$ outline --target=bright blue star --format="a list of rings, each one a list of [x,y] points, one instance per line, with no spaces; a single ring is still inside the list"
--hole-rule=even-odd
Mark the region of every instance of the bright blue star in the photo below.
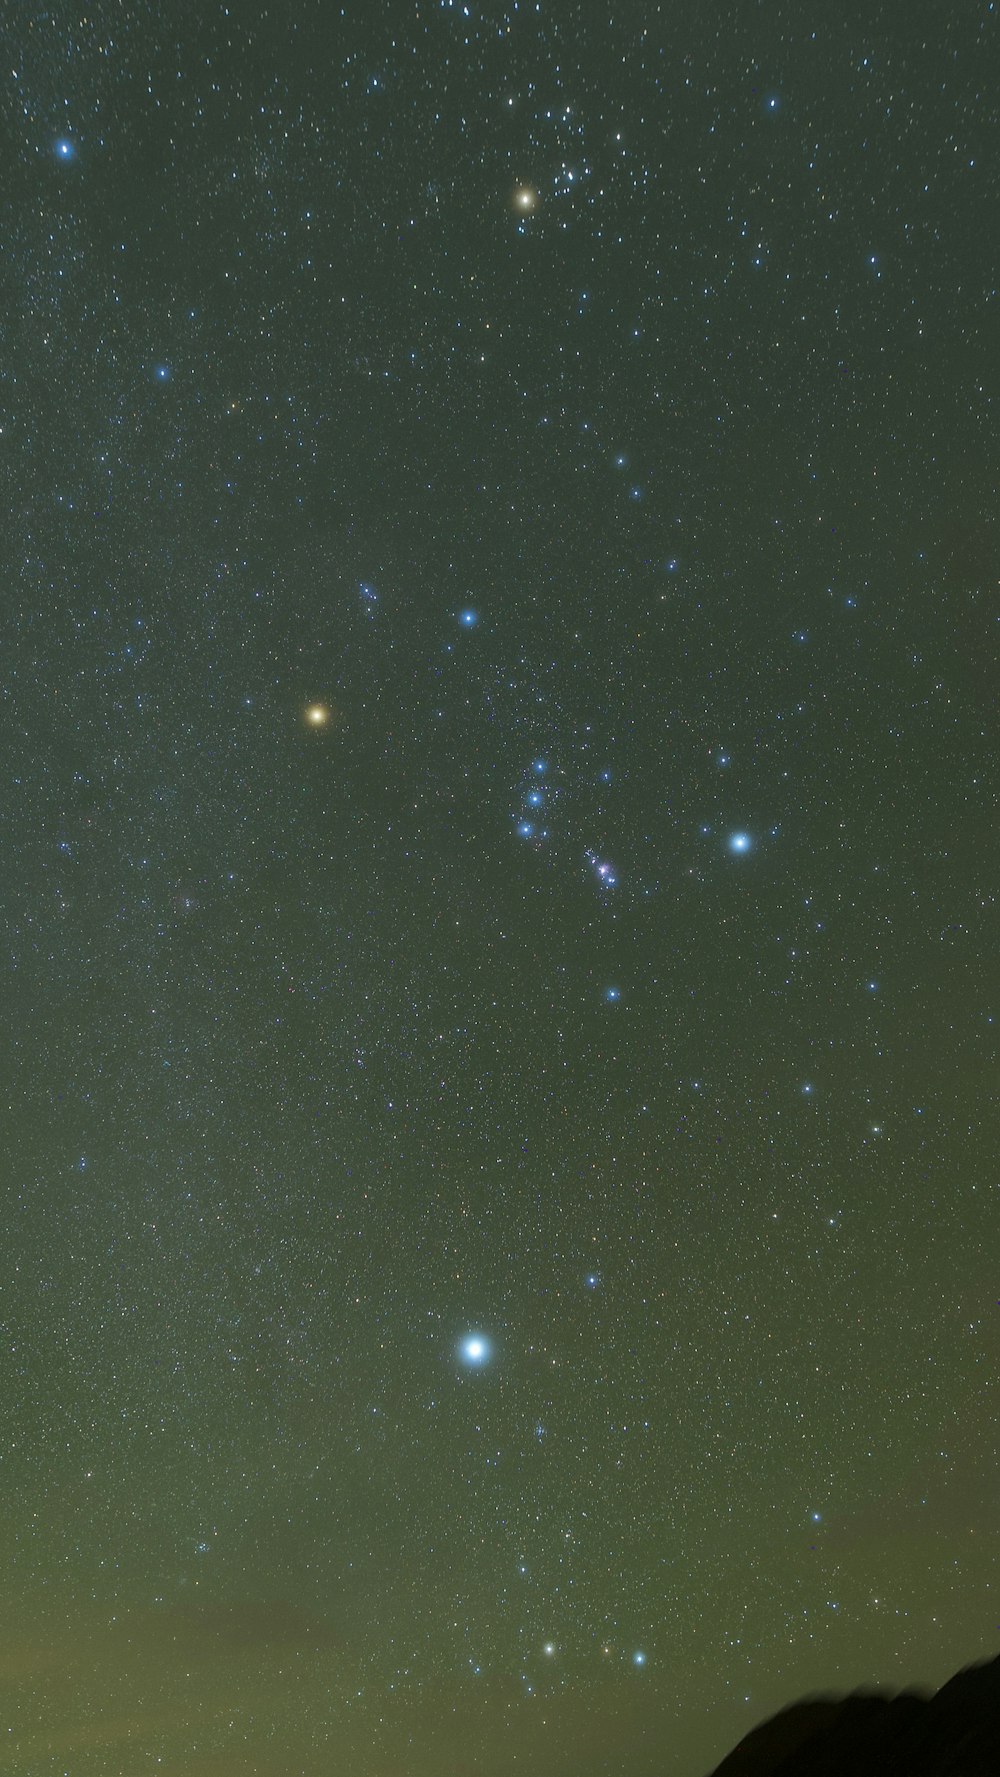
[[[544,801],[543,793],[539,791],[533,791],[528,794],[526,799],[528,804],[533,807],[539,807],[543,805]]]
[[[488,1361],[491,1354],[489,1342],[483,1335],[476,1333],[470,1333],[462,1342],[460,1348],[461,1357],[466,1364],[475,1367],[481,1367]]]
[[[803,1096],[812,1096],[814,1092],[814,1088],[813,1084],[807,1082],[802,1085],[801,1090]]]
[[[534,834],[534,827],[531,821],[523,820],[518,823],[517,831],[519,836],[523,838],[531,838]]]
[[[633,1653],[632,1660],[633,1664],[638,1667],[644,1666],[646,1662],[646,1654],[641,1650],[637,1650]]]
[[[165,364],[158,364],[155,368],[154,374],[157,381],[162,382],[170,381],[171,371],[169,366]]]
[[[621,996],[620,989],[614,986],[610,986],[605,991],[604,997],[607,1002],[612,1003],[618,1002]]]
[[[470,628],[475,627],[478,623],[479,619],[477,611],[471,608],[465,608],[459,615],[459,621],[463,627]]]
[[[547,770],[547,762],[543,759],[537,759],[533,761],[532,770],[539,775],[543,775]]]
[[[591,1273],[586,1276],[585,1280],[585,1286],[592,1291],[598,1287],[600,1280],[599,1275],[595,1273]]]
[[[76,146],[69,138],[64,137],[57,140],[54,146],[54,151],[58,159],[65,162],[75,159],[76,155]]]
[[[727,842],[728,848],[732,853],[740,855],[748,853],[752,847],[752,841],[749,834],[742,831],[731,833]]]

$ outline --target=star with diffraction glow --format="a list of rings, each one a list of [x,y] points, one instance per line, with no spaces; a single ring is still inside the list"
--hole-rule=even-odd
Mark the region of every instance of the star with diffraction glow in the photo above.
[[[316,702],[306,706],[304,713],[304,720],[309,727],[316,729],[327,727],[330,723],[332,713],[328,705]]]
[[[471,1333],[463,1339],[460,1348],[460,1354],[464,1362],[471,1367],[481,1367],[488,1361],[491,1354],[489,1342],[481,1333]]]

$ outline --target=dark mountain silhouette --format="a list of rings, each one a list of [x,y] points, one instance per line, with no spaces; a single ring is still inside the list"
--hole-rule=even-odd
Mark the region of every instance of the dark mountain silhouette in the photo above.
[[[864,1690],[843,1698],[811,1697],[796,1703],[751,1732],[717,1768],[712,1777],[1000,1777],[1000,1658],[962,1670],[935,1694],[909,1690],[898,1694]]]

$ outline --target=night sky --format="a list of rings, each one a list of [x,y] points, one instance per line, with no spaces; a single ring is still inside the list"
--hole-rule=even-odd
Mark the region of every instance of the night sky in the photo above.
[[[83,4],[4,7],[0,451],[4,471],[0,616],[3,1181],[0,1218],[0,1774],[18,1777],[699,1777],[759,1719],[812,1687],[939,1681],[1000,1644],[997,774],[1000,17],[993,0],[836,6],[808,0],[584,0]]]

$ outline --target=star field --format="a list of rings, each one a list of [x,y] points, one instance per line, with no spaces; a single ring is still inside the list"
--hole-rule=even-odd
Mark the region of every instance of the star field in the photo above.
[[[809,1689],[928,1682],[997,1650],[998,1317],[996,688],[1000,631],[995,474],[995,6],[841,15],[816,6],[471,4],[72,7],[60,0],[8,34],[0,444],[7,484],[0,639],[3,955],[2,1431],[5,1723],[0,1769],[14,1777],[263,1777],[545,1773],[545,1777],[700,1777],[757,1720]]]

